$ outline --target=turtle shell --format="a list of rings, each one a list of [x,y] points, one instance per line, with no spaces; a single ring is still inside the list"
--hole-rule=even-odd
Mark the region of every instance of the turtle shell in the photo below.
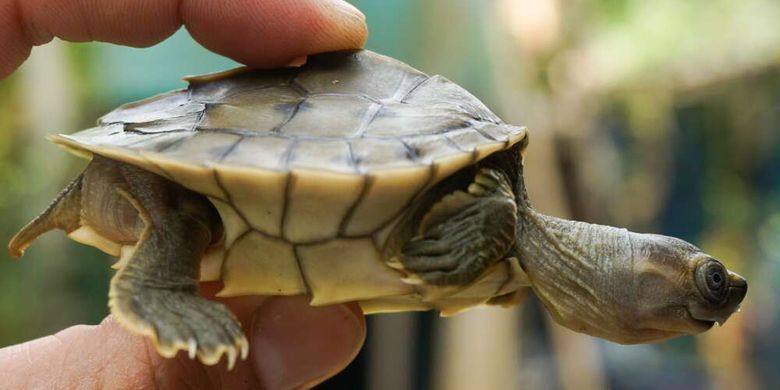
[[[220,73],[186,78],[190,87],[122,106],[99,119],[97,127],[72,134],[52,136],[52,140],[81,155],[97,154],[136,165],[208,196],[220,212],[226,231],[223,251],[203,278],[225,279],[224,295],[313,293],[315,303],[404,295],[411,289],[399,280],[399,273],[383,265],[380,251],[395,222],[416,197],[447,176],[495,152],[508,148],[526,138],[525,128],[506,125],[470,93],[441,76],[429,76],[393,59],[365,50],[312,55],[303,67],[268,70],[237,69]],[[339,280],[320,280],[319,275],[336,273]]]

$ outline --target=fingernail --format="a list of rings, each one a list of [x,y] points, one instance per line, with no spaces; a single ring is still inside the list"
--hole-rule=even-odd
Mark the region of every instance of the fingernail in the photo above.
[[[365,336],[365,324],[362,314],[357,310],[346,305],[336,305],[321,307],[312,307],[308,305],[309,297],[271,298],[254,312],[252,324],[251,347],[252,362],[257,376],[264,389],[288,389],[314,386],[340,371],[349,364],[361,347]]]
[[[341,0],[333,0],[325,3],[329,3],[336,9],[342,13],[350,16],[359,18],[360,20],[365,21],[366,19],[365,15],[361,11],[351,4],[345,1]]]
[[[330,28],[326,29],[328,33],[320,38],[331,47],[332,50],[353,48],[360,48],[365,44],[368,33],[368,28],[366,24],[366,18],[364,14],[352,5],[345,1],[341,0],[320,1],[319,3],[330,24]]]

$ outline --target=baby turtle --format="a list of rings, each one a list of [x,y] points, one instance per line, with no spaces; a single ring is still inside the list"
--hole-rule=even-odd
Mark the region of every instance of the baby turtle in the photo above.
[[[722,323],[737,309],[747,290],[746,281],[694,246],[679,239],[554,218],[535,211],[528,202],[522,174],[522,153],[528,142],[527,129],[506,124],[464,89],[440,76],[429,76],[396,60],[365,50],[312,55],[304,67],[269,70],[242,69],[189,78],[190,87],[120,107],[100,119],[97,127],[69,135],[54,135],[51,140],[92,161],[85,170],[59,194],[49,208],[24,228],[9,243],[10,254],[17,256],[40,234],[58,227],[72,238],[119,258],[109,292],[110,313],[129,330],[152,337],[159,353],[169,358],[182,349],[206,364],[215,364],[226,354],[229,367],[248,354],[248,343],[234,315],[223,305],[199,296],[198,280],[222,280],[221,296],[310,294],[312,306],[357,301],[366,313],[436,309],[447,315],[478,304],[516,304],[532,289],[557,322],[574,330],[622,343],[650,342],[709,329],[716,322]]]

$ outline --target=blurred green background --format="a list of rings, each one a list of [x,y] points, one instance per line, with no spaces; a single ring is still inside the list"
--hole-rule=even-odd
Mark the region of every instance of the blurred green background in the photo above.
[[[780,382],[780,294],[780,164],[780,3],[775,0],[583,0],[573,1],[551,0],[356,0],[351,2],[367,15],[371,34],[366,47],[402,60],[426,72],[442,74],[473,92],[509,123],[528,125],[532,135],[527,164],[531,199],[540,209],[556,215],[677,236],[692,241],[750,280],[750,290],[741,311],[724,326],[699,336],[683,337],[656,345],[622,346],[573,333],[552,324],[533,299],[516,310],[482,309],[444,320],[431,313],[372,316],[366,350],[345,375],[326,385],[375,388],[681,388],[776,388]],[[142,50],[103,44],[70,44],[57,41],[34,50],[31,60],[0,85],[0,237],[5,240],[43,208],[86,164],[44,140],[45,133],[70,132],[91,126],[98,116],[122,103],[183,86],[180,76],[230,68],[235,64],[201,48],[182,30],[160,45]],[[105,315],[110,260],[99,251],[69,241],[59,232],[42,237],[19,262],[0,252],[0,347],[39,337],[78,323],[97,324]]]

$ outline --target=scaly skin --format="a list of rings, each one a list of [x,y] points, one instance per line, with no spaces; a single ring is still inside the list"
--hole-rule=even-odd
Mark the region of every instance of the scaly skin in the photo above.
[[[207,247],[218,240],[222,233],[221,222],[215,209],[206,198],[156,175],[130,165],[95,156],[83,174],[67,187],[47,211],[17,234],[9,246],[10,253],[18,254],[38,235],[53,228],[61,228],[69,232],[85,225],[110,242],[136,245],[110,283],[109,306],[114,318],[127,329],[151,337],[159,353],[166,357],[172,357],[182,350],[205,364],[212,365],[218,363],[224,354],[227,358],[228,367],[232,368],[238,356],[245,359],[248,353],[248,343],[235,316],[222,304],[204,299],[198,292],[200,262]]]
[[[747,291],[747,284],[741,276],[724,268],[719,262],[683,240],[659,235],[634,233],[624,229],[556,218],[539,213],[530,206],[525,191],[521,190],[516,246],[522,266],[529,276],[534,291],[557,322],[573,330],[625,344],[661,341],[675,336],[706,331],[716,322],[722,324],[739,306]],[[720,296],[715,300],[707,298],[707,283],[696,278],[709,266],[716,268],[722,282]]]
[[[557,322],[573,330],[621,343],[654,342],[680,335],[706,331],[716,322],[723,324],[739,306],[746,293],[747,284],[741,276],[727,270],[716,260],[685,241],[660,235],[634,233],[624,229],[556,218],[539,213],[531,207],[524,184],[522,169],[517,153],[510,150],[491,157],[475,177],[475,183],[484,175],[496,178],[480,196],[458,190],[440,198],[428,212],[437,223],[430,226],[411,218],[412,230],[422,232],[409,240],[398,259],[388,264],[408,273],[407,282],[449,287],[455,290],[476,281],[487,267],[510,256],[517,256],[534,291]],[[516,222],[516,230],[504,229],[502,221]],[[506,232],[514,235],[513,247],[507,245]],[[436,215],[439,209],[449,210],[447,217]],[[518,214],[508,217],[509,209]],[[461,209],[455,207],[459,198]],[[509,180],[514,173],[516,181]],[[449,207],[436,206],[448,203]]]

